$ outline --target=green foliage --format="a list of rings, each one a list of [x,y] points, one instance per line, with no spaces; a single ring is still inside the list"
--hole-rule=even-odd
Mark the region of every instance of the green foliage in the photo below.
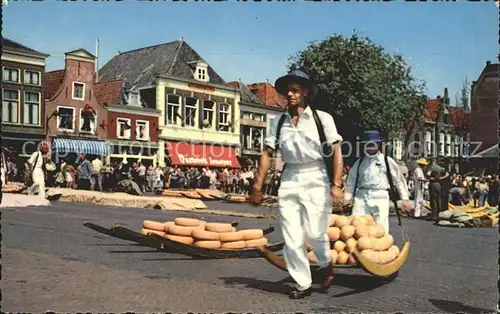
[[[354,34],[349,38],[338,35],[332,36],[323,41],[310,43],[307,48],[290,58],[289,70],[298,69],[305,71],[317,83],[320,90],[328,99],[329,111],[337,117],[336,121],[341,120],[351,121],[351,127],[360,130],[371,128],[377,128],[386,136],[392,132],[407,131],[409,121],[421,116],[427,100],[424,93],[425,84],[414,79],[409,68],[404,61],[402,56],[388,53],[380,46],[375,45],[369,38]]]

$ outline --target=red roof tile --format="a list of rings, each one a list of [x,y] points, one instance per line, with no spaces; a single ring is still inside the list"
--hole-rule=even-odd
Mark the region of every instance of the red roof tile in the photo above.
[[[94,84],[94,92],[100,104],[119,104],[120,97],[123,87],[123,80],[112,81],[102,82]]]
[[[55,94],[58,90],[64,78],[65,70],[57,70],[55,71],[45,72],[44,77],[44,87],[43,85],[44,91],[45,99],[51,99]]]
[[[458,127],[467,126],[469,120],[470,114],[471,113],[465,112],[463,108],[449,108],[450,113],[453,125],[458,126]]]
[[[423,112],[423,115],[426,120],[430,120],[434,121],[437,119],[440,107],[440,99],[432,99],[430,100],[429,100],[426,107]]]
[[[261,83],[254,83],[246,86],[269,108],[282,109],[286,108],[284,96],[280,95],[276,90],[272,84],[265,82]]]

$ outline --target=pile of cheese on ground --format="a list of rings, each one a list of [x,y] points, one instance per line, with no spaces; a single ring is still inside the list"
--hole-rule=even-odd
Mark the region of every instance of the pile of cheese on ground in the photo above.
[[[331,259],[333,264],[343,265],[348,264],[352,265],[358,263],[352,254],[353,250],[357,248],[365,257],[379,264],[386,264],[391,262],[399,256],[399,248],[394,245],[394,239],[390,234],[386,234],[384,229],[381,225],[375,224],[372,216],[368,215],[355,217],[338,215],[335,214],[331,216],[328,231],[328,235],[331,245]],[[311,263],[318,262],[312,250],[308,254]],[[308,248],[313,248],[308,244]]]
[[[473,208],[471,203],[466,206],[458,206],[452,207],[445,211],[439,213],[439,218],[438,225],[450,227],[490,227],[498,227],[499,212],[496,207],[491,207],[486,203],[484,207]]]
[[[161,222],[146,220],[143,223],[142,234],[154,233],[173,241],[205,248],[216,249],[238,249],[253,248],[267,245],[269,241],[265,238],[262,229],[256,229],[238,230],[229,223],[213,223],[191,218],[177,218],[173,221]]]
[[[2,185],[2,192],[7,193],[18,193],[25,189],[25,184],[20,182],[7,182],[7,183]]]

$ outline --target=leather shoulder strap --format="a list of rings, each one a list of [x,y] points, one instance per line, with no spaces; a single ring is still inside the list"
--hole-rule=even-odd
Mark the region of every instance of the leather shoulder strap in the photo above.
[[[358,162],[358,166],[357,168],[355,184],[353,192],[353,197],[355,196],[357,189],[358,183],[360,172],[361,165],[364,159],[364,156],[360,157],[360,158]]]
[[[395,188],[394,187],[392,175],[390,169],[388,158],[388,156],[386,155],[384,155],[384,159],[387,170],[386,174],[387,176],[388,181],[391,189]]]
[[[326,142],[326,135],[321,121],[315,108],[311,107],[310,107],[312,112],[313,118],[315,121],[317,128],[321,144],[323,147]]]
[[[286,114],[282,114],[278,122],[276,133],[275,142],[275,150],[274,148],[275,155],[279,148],[281,131],[283,125],[286,118]]]

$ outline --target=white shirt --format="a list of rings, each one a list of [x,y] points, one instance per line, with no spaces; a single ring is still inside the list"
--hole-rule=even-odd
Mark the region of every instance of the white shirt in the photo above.
[[[424,191],[426,183],[424,183],[420,180],[425,180],[425,177],[423,171],[420,167],[417,167],[414,171],[413,175],[414,185],[416,190]]]
[[[283,113],[286,117],[282,126],[279,141],[279,148],[282,154],[282,158],[285,163],[298,164],[310,163],[319,160],[323,160],[319,135],[310,107],[306,107],[300,115],[296,125],[293,124],[290,116],[287,112]],[[332,143],[343,140],[338,133],[333,117],[324,111],[316,110],[321,121],[325,132],[327,142]],[[281,114],[271,122],[269,133],[264,142],[266,146],[276,149],[275,145],[278,123],[281,118]]]
[[[31,155],[31,156],[28,162],[29,162],[30,165],[32,165],[33,169],[42,169],[43,163],[43,156],[41,152],[37,151]],[[35,162],[36,160],[36,165],[34,164]],[[37,158],[38,155],[38,160]]]
[[[359,166],[359,176],[357,185],[357,189],[389,190],[390,186],[387,177],[387,172],[384,155],[380,152],[374,155],[368,155],[364,157],[360,165],[359,163],[361,158],[356,161],[349,173],[344,194],[344,198],[347,200],[352,200]],[[388,157],[388,162],[393,180],[393,184],[399,193],[402,200],[409,200],[409,193],[407,185],[397,163],[390,157]]]

